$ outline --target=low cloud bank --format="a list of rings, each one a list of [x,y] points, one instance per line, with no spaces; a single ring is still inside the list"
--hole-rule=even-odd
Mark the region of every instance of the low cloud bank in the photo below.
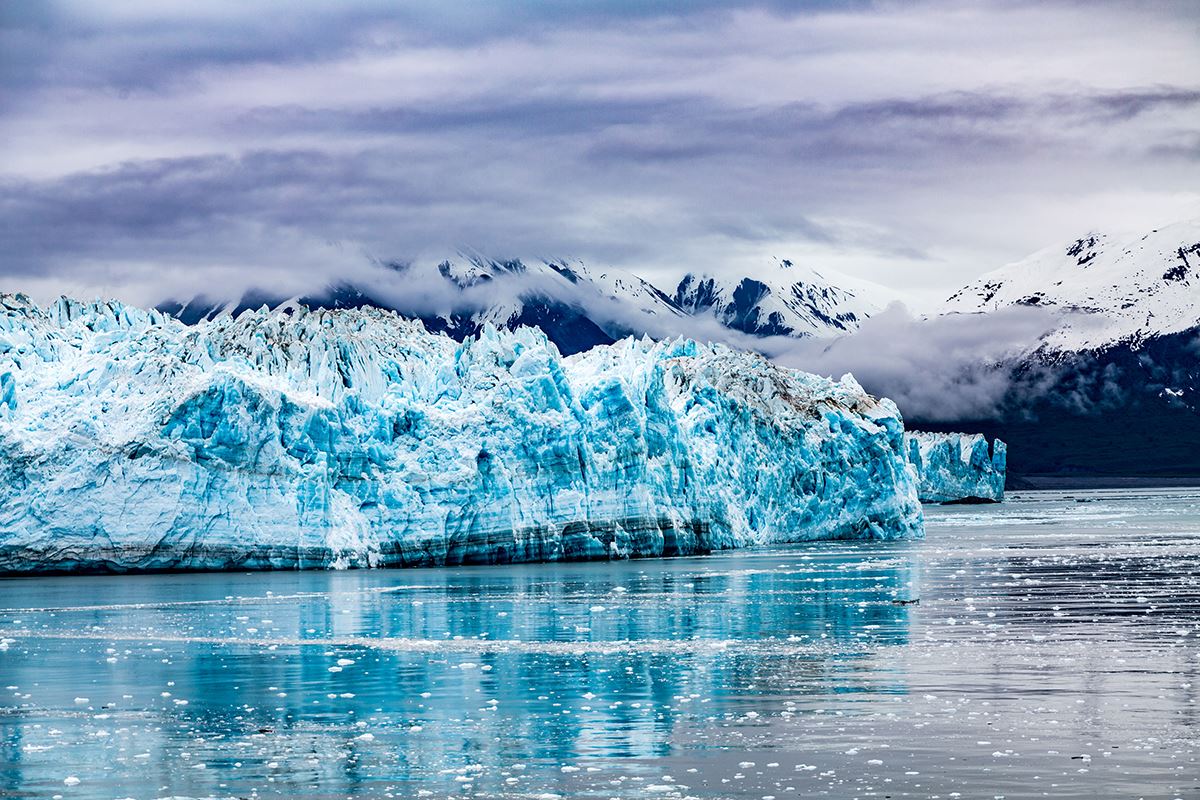
[[[859,331],[832,339],[751,336],[725,327],[710,315],[693,316],[674,310],[668,302],[635,303],[609,297],[590,281],[574,282],[554,273],[488,270],[494,278],[464,286],[444,277],[436,267],[439,259],[427,257],[408,267],[361,260],[342,272],[342,281],[407,316],[424,318],[478,313],[501,324],[522,305],[550,302],[574,307],[614,338],[645,335],[660,339],[681,336],[758,352],[785,366],[832,377],[850,373],[870,392],[893,399],[908,420],[929,424],[952,424],[960,422],[1032,420],[1049,407],[1074,416],[1086,416],[1122,408],[1142,394],[1157,395],[1189,385],[1190,349],[1124,350],[1116,357],[1088,354],[1063,355],[1040,349],[1043,337],[1061,325],[1070,312],[1038,307],[1013,307],[986,313],[917,317],[899,303],[864,321]],[[329,285],[314,281],[310,280],[287,286],[294,296],[321,294]],[[1073,327],[1101,321],[1072,318]],[[464,255],[452,259],[462,266]],[[281,281],[275,292],[286,291]]]
[[[1061,367],[1027,358],[1037,347],[1041,338],[1062,322],[1061,314],[1045,308],[1017,307],[984,314],[960,314],[929,318],[916,317],[899,303],[866,320],[859,331],[833,339],[758,337],[731,330],[710,316],[677,313],[664,303],[651,315],[641,308],[603,295],[590,283],[573,283],[556,275],[535,273],[497,274],[494,279],[463,287],[443,277],[428,259],[407,268],[360,264],[343,274],[346,281],[378,302],[382,302],[408,316],[429,317],[492,311],[499,320],[506,310],[543,299],[576,307],[615,338],[627,335],[667,338],[681,336],[759,352],[782,365],[836,378],[850,372],[871,392],[894,399],[907,418],[931,422],[992,419],[1013,415],[1028,399],[1066,392],[1060,402],[1084,409],[1095,392],[1086,387],[1064,387]],[[311,285],[305,291],[317,294],[324,287]]]
[[[928,318],[914,317],[902,304],[895,304],[865,322],[858,332],[832,340],[769,340],[762,349],[770,358],[787,366],[834,377],[850,371],[869,391],[892,398],[907,417],[932,422],[996,418],[1012,412],[1014,383],[1021,382],[1023,395],[1048,391],[1056,382],[1060,370],[1048,363],[1032,363],[1023,358],[1035,350],[1040,339],[1061,322],[1061,316],[1047,309],[1016,307],[985,314],[951,315]]]

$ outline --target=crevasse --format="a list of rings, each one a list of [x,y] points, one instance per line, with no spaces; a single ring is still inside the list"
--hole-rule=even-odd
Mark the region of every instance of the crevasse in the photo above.
[[[0,297],[0,571],[357,567],[616,558],[699,553],[754,544],[834,538],[887,538],[922,535],[915,474],[906,464],[901,418],[892,402],[869,397],[849,376],[838,382],[780,368],[756,355],[690,341],[625,340],[565,359],[536,329],[484,333],[460,344],[388,312],[374,310],[248,312],[187,327],[170,317],[113,302],[84,303],[63,299],[43,309],[19,294]]]

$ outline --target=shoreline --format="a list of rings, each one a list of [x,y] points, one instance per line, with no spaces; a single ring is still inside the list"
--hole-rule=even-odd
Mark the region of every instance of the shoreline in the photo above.
[[[1048,490],[1154,488],[1200,488],[1200,476],[1077,476],[1055,475],[1010,475],[1005,491]]]

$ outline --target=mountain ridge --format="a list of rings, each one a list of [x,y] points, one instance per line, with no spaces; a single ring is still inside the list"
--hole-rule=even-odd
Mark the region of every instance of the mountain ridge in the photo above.
[[[700,273],[688,273],[671,294],[627,270],[593,268],[578,259],[497,259],[462,250],[453,256],[409,262],[379,262],[374,282],[335,281],[318,290],[294,296],[252,289],[236,299],[199,296],[186,300],[165,300],[154,307],[189,324],[223,314],[237,315],[245,311],[301,304],[313,309],[367,307],[387,309],[422,320],[428,328],[460,339],[478,333],[486,323],[508,331],[524,325],[541,328],[566,355],[633,335],[647,334],[658,337],[692,333],[688,326],[710,326],[754,336],[833,336],[856,330],[861,321],[882,308],[888,289],[827,271],[799,267],[784,259],[758,275],[725,280]],[[689,288],[695,283],[709,287],[703,299]]]
[[[953,294],[940,309],[941,313],[984,313],[1012,306],[1034,306],[1064,311],[1062,323],[1042,341],[1048,349],[1058,351],[1098,350],[1123,342],[1134,344],[1152,337],[1182,332],[1200,325],[1200,220],[1189,220],[1164,226],[1140,235],[1120,237],[1092,231],[1066,244],[1051,246],[983,275]]]
[[[1126,238],[1094,231],[985,274],[948,298],[942,313],[978,315],[982,325],[989,314],[1020,305],[1053,309],[1058,323],[1020,355],[993,367],[1009,381],[998,411],[990,417],[956,419],[951,422],[905,418],[914,425],[931,430],[967,429],[1002,438],[1010,444],[1010,476],[1019,484],[1027,478],[1048,479],[1030,485],[1054,485],[1054,479],[1075,480],[1088,476],[1180,478],[1200,478],[1200,339],[1200,220],[1189,220]]]

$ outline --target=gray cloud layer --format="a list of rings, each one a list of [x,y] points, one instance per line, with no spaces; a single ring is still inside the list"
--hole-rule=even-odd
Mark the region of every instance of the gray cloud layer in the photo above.
[[[428,249],[467,244],[497,255],[559,254],[618,265],[666,284],[688,268],[753,273],[777,255],[832,266],[928,297],[943,295],[997,263],[1092,227],[1149,227],[1199,210],[1200,53],[1196,6],[1003,2],[656,4],[611,1],[577,4],[518,2],[487,7],[452,3],[255,4],[174,2],[3,4],[0,17],[0,289],[117,294],[142,303],[213,286],[281,285],[299,290],[361,268],[368,257],[409,259]]]
[[[766,352],[784,365],[835,377],[850,371],[863,385],[894,400],[907,416],[935,422],[990,418],[1000,413],[1014,384],[1013,364],[1019,360],[1029,370],[1035,366],[1022,358],[1032,351],[1039,338],[1062,322],[1055,311],[1032,307],[1014,307],[984,315],[950,315],[924,319],[913,317],[904,306],[896,304],[868,320],[858,332],[832,341],[809,340],[769,342]],[[1046,367],[1043,374],[1023,375],[1026,393],[1033,397],[1054,382],[1055,370]]]

